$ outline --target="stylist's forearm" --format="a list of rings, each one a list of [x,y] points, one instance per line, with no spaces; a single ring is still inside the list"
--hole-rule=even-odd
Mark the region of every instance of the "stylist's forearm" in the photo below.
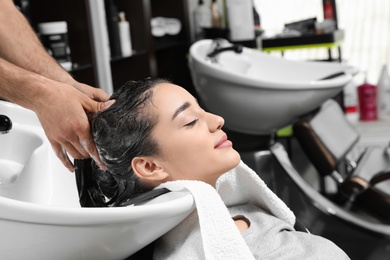
[[[0,58],[0,98],[2,98],[15,103],[26,108],[34,110],[34,103],[37,99],[37,97],[41,97],[44,92],[46,87],[44,83],[49,80],[44,77],[19,67],[5,60]]]
[[[0,0],[0,53],[0,57],[20,67],[44,76],[51,79],[72,85],[74,85],[74,79],[58,64],[56,60],[49,55],[43,46],[28,22],[22,14],[16,8],[12,0]]]

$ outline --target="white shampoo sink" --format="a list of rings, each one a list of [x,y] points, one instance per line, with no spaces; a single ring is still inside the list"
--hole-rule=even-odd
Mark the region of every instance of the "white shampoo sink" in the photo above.
[[[2,182],[0,186],[0,250],[2,259],[124,259],[150,243],[171,229],[191,213],[195,207],[192,194],[183,192],[169,192],[154,199],[142,205],[117,208],[80,208],[77,187],[74,173],[69,172],[61,163],[54,153],[35,114],[31,111],[5,101],[0,101],[0,114],[8,116],[14,125],[7,134],[0,135],[0,177]]]
[[[324,101],[337,95],[352,79],[357,70],[350,66],[339,63],[327,62],[308,62],[288,60],[283,58],[275,57],[257,50],[244,47],[242,53],[235,53],[231,51],[222,52],[217,57],[216,62],[212,62],[207,56],[211,49],[213,44],[212,40],[201,40],[194,43],[190,49],[190,58],[189,65],[194,85],[202,103],[207,110],[225,118],[225,127],[231,130],[247,134],[262,135],[267,135],[291,123],[298,117],[320,106]],[[339,75],[330,79],[323,79],[333,75]]]
[[[43,140],[37,135],[26,129],[22,129],[18,127],[5,135],[0,135],[0,142],[2,146],[0,150],[0,186],[4,188],[4,187],[9,186],[15,183],[23,170],[25,165],[29,165],[28,160],[33,156],[35,151],[43,144]]]

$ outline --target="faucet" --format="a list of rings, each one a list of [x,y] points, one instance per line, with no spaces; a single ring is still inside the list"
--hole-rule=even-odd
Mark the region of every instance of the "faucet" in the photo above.
[[[0,115],[0,134],[5,134],[9,132],[12,128],[12,122],[9,117],[8,117],[4,115]]]
[[[241,44],[237,44],[229,45],[229,43],[227,40],[223,39],[218,39],[214,40],[212,45],[211,50],[207,55],[210,61],[214,63],[217,62],[217,56],[221,53],[227,51],[233,51],[236,53],[242,53],[243,49],[243,47]]]

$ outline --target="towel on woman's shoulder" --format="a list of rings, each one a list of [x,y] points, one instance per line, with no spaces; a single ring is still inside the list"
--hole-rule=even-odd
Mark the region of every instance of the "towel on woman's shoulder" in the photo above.
[[[262,179],[249,167],[245,163],[241,161],[237,167],[220,177],[217,181],[216,188],[222,199],[226,205],[228,207],[245,204],[253,204],[267,211],[276,217],[292,225],[295,225],[295,217],[293,213],[279,197],[269,189]]]
[[[156,244],[154,259],[219,259],[230,260],[244,259],[248,260],[255,259],[236,226],[226,206],[231,206],[248,203],[254,204],[292,225],[295,223],[295,217],[291,210],[272,192],[253,170],[241,161],[237,167],[221,176],[217,182],[216,189],[209,184],[199,181],[174,181],[165,183],[156,188],[165,187],[173,191],[187,190],[192,193],[196,204],[196,210],[189,215],[186,219],[162,237]]]

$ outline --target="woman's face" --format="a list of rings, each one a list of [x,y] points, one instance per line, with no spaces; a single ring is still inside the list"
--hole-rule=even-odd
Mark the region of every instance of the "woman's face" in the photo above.
[[[195,98],[183,88],[169,83],[163,83],[158,85],[154,88],[153,101],[151,107],[153,111],[158,117],[158,122],[152,133],[152,137],[156,140],[159,145],[161,153],[158,158],[165,171],[169,174],[168,180],[200,180],[208,183],[214,186],[217,178],[224,173],[238,165],[240,158],[239,153],[233,149],[231,141],[228,140],[226,135],[221,129],[225,120],[221,117],[204,111],[198,104]]]

